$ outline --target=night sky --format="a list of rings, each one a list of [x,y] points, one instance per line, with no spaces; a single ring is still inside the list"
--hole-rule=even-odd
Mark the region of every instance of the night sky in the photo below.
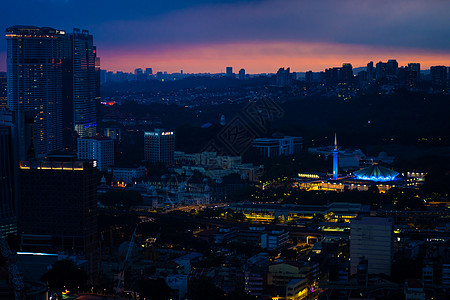
[[[236,73],[242,67],[249,73],[274,72],[281,66],[290,67],[292,71],[319,71],[332,66],[339,66],[344,62],[351,62],[354,67],[365,66],[370,59],[374,62],[396,58],[401,66],[411,62],[420,62],[423,70],[432,65],[450,65],[450,0],[399,0],[395,1],[375,0],[277,0],[255,1],[197,0],[34,0],[1,1],[0,22],[2,28],[14,25],[25,25],[48,26],[69,31],[74,27],[88,29],[94,36],[103,69],[131,71],[138,67],[152,67],[154,71],[179,72],[182,68],[185,73],[196,72],[224,72],[226,66],[233,66]],[[6,70],[6,41],[4,38],[0,48],[0,70]]]

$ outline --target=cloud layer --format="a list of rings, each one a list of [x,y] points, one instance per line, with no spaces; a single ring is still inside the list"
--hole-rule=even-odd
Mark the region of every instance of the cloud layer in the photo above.
[[[240,61],[243,53],[250,54],[256,51],[260,59],[276,59],[277,55],[298,61],[305,52],[299,51],[297,55],[275,45],[295,45],[296,50],[304,44],[306,52],[313,48],[310,58],[317,60],[326,56],[339,58],[342,47],[346,46],[347,53],[361,56],[361,49],[372,55],[385,54],[387,49],[393,53],[405,53],[445,59],[450,48],[450,22],[448,16],[450,2],[442,0],[400,0],[394,1],[376,0],[320,0],[312,1],[278,0],[254,1],[230,1],[210,0],[182,1],[96,0],[40,1],[22,0],[4,4],[8,8],[0,16],[1,24],[5,27],[17,24],[29,24],[69,29],[73,27],[88,28],[93,34],[104,63],[113,58],[122,61],[122,67],[118,65],[113,68],[132,68],[131,61],[127,64],[126,57],[120,59],[119,54],[144,57],[146,53],[156,63],[165,61],[168,53],[177,54],[180,59],[179,67],[183,68],[187,60],[201,62],[202,57],[193,55],[190,51],[207,51],[210,56],[220,52],[220,45],[232,45],[224,57]],[[251,57],[246,56],[242,62],[255,60]],[[315,48],[311,45],[322,45]]]

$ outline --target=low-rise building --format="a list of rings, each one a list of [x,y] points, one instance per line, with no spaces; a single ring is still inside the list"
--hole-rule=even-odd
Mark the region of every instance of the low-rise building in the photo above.
[[[272,231],[265,233],[261,235],[261,246],[263,249],[272,250],[278,249],[284,247],[288,241],[289,237],[289,232],[285,232],[284,230],[272,230]]]
[[[145,177],[147,172],[146,168],[142,166],[141,166],[134,168],[130,168],[112,167],[108,168],[108,172],[112,173],[114,183],[115,182],[120,181],[118,182],[132,183],[137,180]]]
[[[263,156],[268,158],[273,157],[284,155],[286,156],[295,154],[301,152],[303,142],[303,138],[301,137],[284,136],[280,134],[274,134],[274,136],[270,138],[258,138],[253,140],[252,146]]]

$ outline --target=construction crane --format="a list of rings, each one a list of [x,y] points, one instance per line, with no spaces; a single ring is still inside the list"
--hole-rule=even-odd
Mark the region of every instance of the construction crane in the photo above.
[[[22,277],[15,262],[15,257],[8,244],[0,228],[0,250],[2,255],[7,261],[8,267],[8,271],[10,282],[12,282],[15,293],[15,300],[21,300],[25,299],[24,292],[24,285]]]
[[[132,248],[136,234],[138,226],[137,224],[132,235],[129,245],[125,259],[123,261],[119,270],[118,278],[118,282],[116,290],[116,294],[124,290],[123,289],[121,285],[123,284],[125,268],[131,254]]]

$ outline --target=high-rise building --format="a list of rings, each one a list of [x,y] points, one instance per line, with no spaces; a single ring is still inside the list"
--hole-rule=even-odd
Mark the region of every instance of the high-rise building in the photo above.
[[[226,76],[228,77],[232,77],[234,76],[233,69],[232,67],[226,67]]]
[[[107,71],[102,69],[100,71],[100,84],[105,84],[107,81]]]
[[[339,73],[339,81],[343,83],[349,83],[353,81],[353,72],[352,65],[349,63],[344,63]]]
[[[371,217],[363,217],[359,219],[352,220],[350,227],[350,258],[351,274],[356,274],[361,257],[368,261],[368,274],[376,274],[383,273],[390,276],[391,270],[391,266],[393,258],[393,222],[391,218]]]
[[[7,105],[7,77],[5,72],[0,72],[0,110],[2,109],[6,109]]]
[[[367,71],[366,71],[362,70],[364,71],[359,71],[357,76],[358,80],[360,83],[364,83],[368,81],[368,78]]]
[[[284,67],[279,69],[276,75],[276,84],[284,86],[284,85],[288,85],[291,83],[291,79],[290,68],[289,66],[286,70]]]
[[[241,68],[239,71],[239,80],[245,80],[245,69]]]
[[[366,72],[367,70],[367,77],[369,82],[373,80],[375,75],[373,64],[373,61],[370,61],[367,65]]]
[[[311,71],[309,71],[305,73],[305,80],[308,84],[309,83],[313,82],[313,72]]]
[[[0,227],[1,231],[4,235],[15,234],[17,233],[17,221],[16,206],[14,194],[14,183],[13,148],[13,144],[11,131],[11,127],[0,125]]]
[[[432,81],[433,84],[438,85],[445,85],[447,81],[447,68],[444,66],[431,66],[430,69],[430,73]]]
[[[26,159],[30,157],[34,157],[34,153],[32,145],[32,127],[34,123],[34,113],[29,111],[27,112],[20,111],[0,110],[0,143],[0,225],[3,233],[7,235],[17,233],[17,208],[19,189],[18,191],[19,175],[18,168],[19,164],[19,160]]]
[[[337,85],[339,81],[339,77],[341,69],[342,68],[336,67],[332,67],[334,68],[329,68],[325,70],[324,76],[324,80],[327,85]]]
[[[34,137],[33,141],[36,156],[43,157],[48,153],[62,148],[62,103],[63,99],[62,90],[62,57],[63,40],[67,37],[64,31],[46,27],[40,28],[33,26],[14,26],[6,29],[7,49],[7,67],[8,77],[7,84],[8,96],[7,105],[10,110],[22,112],[31,111],[36,113],[34,128]]]
[[[387,64],[380,61],[376,64],[376,76],[375,74],[376,79],[381,79],[386,77],[387,73]]]
[[[99,59],[96,55],[96,48],[93,43],[93,36],[86,30],[73,29],[73,34],[68,35],[72,44],[70,51],[72,55],[72,76],[69,74],[64,74],[64,76],[73,78],[72,84],[73,88],[73,109],[69,109],[68,114],[73,113],[73,127],[80,137],[92,137],[96,135],[96,103],[99,97],[99,64]]]
[[[386,69],[387,75],[396,75],[398,68],[398,62],[394,59],[390,59],[386,64]]]
[[[96,162],[94,163],[100,171],[106,171],[108,167],[113,166],[114,164],[114,140],[108,138],[100,137],[93,137],[91,138],[78,138],[78,145],[77,150],[78,159],[83,160],[91,160]]]
[[[409,86],[411,87],[415,87],[417,82],[421,81],[420,80],[420,63],[408,63],[408,66],[406,70],[406,80]]]
[[[84,137],[96,136],[96,102],[100,95],[99,83],[100,77],[99,60],[96,56],[96,49],[93,43],[93,38],[88,31],[76,29],[71,33],[47,27],[23,26],[14,26],[6,29],[6,35],[8,47],[7,56],[8,81],[7,86],[8,94],[7,107],[13,111],[33,111],[36,115],[35,119],[33,143],[36,157],[43,157],[52,151],[64,148],[73,148],[73,141],[77,135]]]
[[[408,63],[408,69],[410,72],[414,72],[416,76],[415,76],[417,80],[420,80],[420,63]]]
[[[146,68],[145,71],[145,75],[149,76],[153,74],[152,68]]]
[[[171,164],[174,162],[175,140],[175,133],[172,131],[166,131],[163,129],[156,129],[153,131],[144,132],[144,156],[145,160],[152,162],[162,162],[167,164]]]
[[[76,161],[73,156],[52,157],[48,160],[20,161],[20,172],[19,215],[18,222],[22,240],[21,244],[24,251],[51,253],[65,252],[71,255],[83,255],[87,261],[89,274],[97,270],[98,237],[97,222],[97,203],[96,198],[98,178],[97,171],[92,162]]]
[[[144,73],[143,74],[143,69],[141,68],[137,68],[134,70],[134,74],[137,76],[143,75]]]

